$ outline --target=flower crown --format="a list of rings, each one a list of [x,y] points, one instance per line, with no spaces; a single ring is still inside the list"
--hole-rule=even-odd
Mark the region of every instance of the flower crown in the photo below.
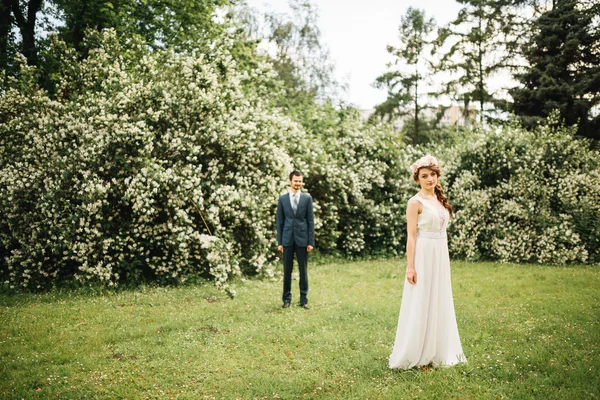
[[[416,173],[419,169],[420,168],[432,166],[438,166],[438,162],[436,158],[428,154],[418,160],[413,164],[410,167],[413,173]]]

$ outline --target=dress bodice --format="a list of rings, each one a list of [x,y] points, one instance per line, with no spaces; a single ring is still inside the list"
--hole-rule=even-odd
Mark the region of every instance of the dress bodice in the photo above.
[[[418,215],[417,224],[417,233],[424,232],[437,232],[445,235],[449,220],[449,211],[437,202],[429,201],[416,194],[413,198],[419,201],[423,206],[422,212]]]

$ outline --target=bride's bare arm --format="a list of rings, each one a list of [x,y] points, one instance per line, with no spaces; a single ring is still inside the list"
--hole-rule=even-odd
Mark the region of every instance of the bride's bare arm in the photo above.
[[[407,264],[406,276],[409,283],[416,284],[417,278],[414,263],[415,246],[416,242],[417,224],[418,215],[422,209],[422,204],[418,201],[413,199],[409,200],[406,212],[407,228],[407,242],[406,246]]]

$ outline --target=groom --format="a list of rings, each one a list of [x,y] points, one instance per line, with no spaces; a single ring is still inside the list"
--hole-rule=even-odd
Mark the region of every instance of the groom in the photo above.
[[[314,217],[312,197],[301,192],[303,184],[303,174],[296,170],[289,174],[290,184],[290,192],[279,197],[276,218],[278,250],[283,253],[284,274],[283,293],[283,308],[289,307],[292,299],[291,286],[291,278],[293,267],[294,254],[296,257],[299,270],[300,280],[299,284],[300,290],[300,306],[308,310],[308,282],[307,269],[308,253],[312,251],[315,245]]]

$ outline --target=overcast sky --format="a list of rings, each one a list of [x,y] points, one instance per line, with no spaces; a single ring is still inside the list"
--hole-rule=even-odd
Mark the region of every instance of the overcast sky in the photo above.
[[[346,100],[362,109],[366,109],[384,101],[386,96],[385,91],[376,89],[371,86],[377,76],[384,72],[386,63],[391,61],[385,47],[390,44],[396,45],[400,20],[409,6],[425,10],[427,16],[434,17],[439,26],[455,18],[461,6],[453,0],[312,0],[319,10],[319,25],[323,41],[330,51],[332,59],[336,66],[336,78],[349,86]],[[250,6],[264,12],[269,9],[279,12],[288,12],[288,0],[246,0]]]

